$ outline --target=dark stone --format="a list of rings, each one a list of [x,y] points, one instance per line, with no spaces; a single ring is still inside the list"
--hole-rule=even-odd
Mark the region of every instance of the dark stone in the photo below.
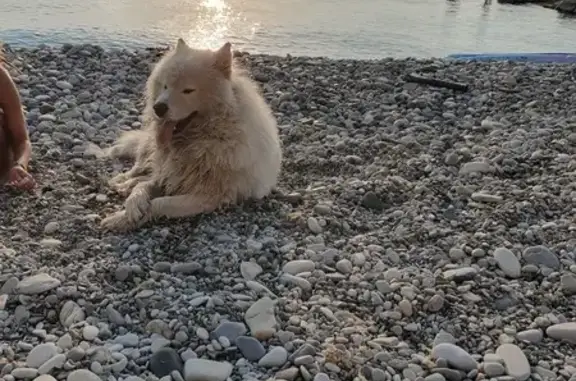
[[[529,0],[499,0],[499,3],[514,4],[528,4],[537,1]]]
[[[43,105],[40,105],[39,109],[42,114],[47,114],[52,112],[55,111],[55,107],[49,104],[45,103],[41,104]]]
[[[554,9],[562,13],[571,14],[576,14],[576,0],[498,0],[499,4],[500,3],[512,4],[517,5],[536,4],[550,9]]]
[[[360,373],[364,378],[368,380],[372,378],[372,368],[371,368],[368,366],[364,365],[360,370]]]
[[[286,195],[283,197],[285,201],[295,206],[296,206],[303,203],[303,198],[301,194],[299,193],[291,193],[287,195]]]
[[[261,359],[266,353],[266,351],[262,344],[256,339],[252,337],[244,336],[240,336],[236,338],[236,345],[242,354],[244,358],[250,361],[257,361]]]
[[[514,298],[509,295],[505,295],[494,302],[494,307],[495,309],[500,311],[504,311],[518,304],[519,303],[518,299]]]
[[[369,209],[371,209],[379,211],[383,210],[385,206],[381,199],[373,192],[367,192],[363,197],[361,202],[363,206]]]
[[[463,380],[466,376],[466,374],[465,373],[458,370],[446,368],[434,368],[433,370],[432,368],[432,373],[437,373],[441,374],[449,381],[459,381]]]
[[[183,363],[179,355],[174,349],[170,348],[162,348],[153,354],[150,360],[150,369],[157,377],[161,378],[168,375],[173,371],[176,370],[182,374],[183,368]]]
[[[576,1],[574,0],[560,0],[553,5],[555,5],[554,9],[558,10],[560,12],[571,14],[576,14]]]

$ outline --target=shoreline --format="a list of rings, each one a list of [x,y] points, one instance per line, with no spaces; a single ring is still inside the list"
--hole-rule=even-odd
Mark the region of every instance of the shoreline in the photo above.
[[[58,51],[61,53],[66,53],[71,49],[75,54],[84,49],[92,50],[109,54],[117,54],[121,52],[127,52],[131,54],[161,54],[172,47],[171,43],[154,45],[138,48],[108,48],[103,45],[87,43],[85,44],[73,44],[69,43],[59,44],[39,44],[32,47],[13,47],[11,44],[5,43],[3,45],[8,54],[12,53],[42,50]],[[361,58],[332,58],[328,56],[318,56],[296,55],[289,54],[283,55],[264,53],[257,53],[241,50],[235,50],[233,45],[234,58],[239,58],[247,56],[256,57],[269,57],[273,59],[299,59],[337,61],[343,62],[352,61],[362,61],[371,62],[396,60],[423,61],[447,60],[447,57],[422,57],[416,56],[398,57],[390,56],[378,58],[365,59]]]
[[[575,347],[576,232],[576,91],[572,65],[495,62],[451,62],[441,59],[332,60],[319,58],[246,55],[239,57],[259,85],[277,117],[285,158],[277,196],[197,218],[158,222],[127,234],[103,233],[98,226],[101,217],[121,207],[123,199],[111,191],[105,181],[130,164],[99,159],[86,153],[86,143],[107,147],[123,129],[141,128],[142,89],[157,51],[117,52],[86,45],[63,49],[16,49],[15,78],[25,107],[34,151],[31,170],[41,187],[36,195],[0,192],[0,380],[55,381],[37,376],[42,372],[65,381],[165,381],[230,380],[385,381],[446,381],[519,380],[547,378],[575,381],[573,351]],[[415,72],[470,85],[468,92],[458,92],[406,82],[404,75]]]
[[[413,56],[400,57],[390,56],[375,58],[332,58],[328,56],[315,56],[287,54],[283,55],[264,53],[255,53],[247,51],[233,49],[233,53],[236,60],[244,61],[249,58],[260,59],[268,58],[274,60],[301,60],[314,62],[331,61],[338,63],[351,63],[355,62],[378,63],[401,61],[432,64],[436,62],[455,65],[470,64],[498,64],[509,63],[517,65],[529,64],[546,65],[564,65],[573,63],[553,62],[539,62],[504,60],[497,60],[489,61],[454,59],[447,56],[441,57],[429,56],[425,57]],[[91,51],[96,54],[116,55],[122,53],[128,53],[132,55],[159,56],[171,48],[171,44],[161,44],[138,48],[107,48],[102,45],[88,43],[84,44],[40,44],[33,47],[14,47],[10,44],[4,42],[4,52],[9,61],[12,55],[40,51],[44,51],[75,56],[79,54],[86,54],[86,50]],[[503,52],[492,51],[488,52],[462,52],[457,54],[466,55],[470,54],[504,56],[518,54],[548,54],[544,52],[529,51],[525,52]]]
[[[109,54],[116,54],[120,52],[127,52],[131,54],[161,54],[170,49],[173,45],[167,44],[150,45],[150,46],[139,48],[109,48],[96,44],[72,44],[68,43],[62,44],[40,44],[33,47],[12,47],[11,44],[4,43],[5,48],[8,53],[24,52],[38,50],[44,50],[59,51],[65,53],[72,49],[75,53],[86,48]],[[339,61],[365,61],[369,62],[376,61],[401,60],[426,60],[443,59],[445,58],[423,57],[409,57],[401,58],[389,57],[369,59],[347,58],[332,58],[325,56],[284,55],[261,53],[256,53],[240,50],[233,49],[234,58],[239,58],[244,56],[263,57],[268,57],[276,59],[311,59]]]

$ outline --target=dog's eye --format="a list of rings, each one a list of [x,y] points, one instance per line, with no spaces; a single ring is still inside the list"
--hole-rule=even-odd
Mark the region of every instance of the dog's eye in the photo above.
[[[166,85],[164,85],[164,90],[167,90],[168,86]]]
[[[184,89],[183,92],[185,94],[189,94],[195,91],[195,89]]]

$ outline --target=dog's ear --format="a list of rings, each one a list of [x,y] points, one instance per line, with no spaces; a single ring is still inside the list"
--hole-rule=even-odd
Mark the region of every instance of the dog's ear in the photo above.
[[[188,46],[185,41],[181,38],[180,37],[177,41],[175,49],[176,53],[177,52],[184,50],[186,48],[188,48]]]
[[[232,56],[231,43],[227,41],[222,47],[215,52],[215,57],[214,66],[229,80],[231,76],[232,66],[233,57]]]

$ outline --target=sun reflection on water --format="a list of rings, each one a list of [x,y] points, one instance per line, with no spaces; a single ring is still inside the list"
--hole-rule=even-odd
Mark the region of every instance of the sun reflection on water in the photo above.
[[[223,0],[205,0],[200,4],[207,8],[211,8],[215,9],[222,10],[226,9],[228,7],[225,1]]]
[[[237,11],[233,9],[228,2],[230,0],[196,0],[196,16],[191,29],[182,33],[185,40],[192,46],[199,48],[217,49],[224,43],[234,38],[237,33],[242,32],[241,39],[250,39],[256,31],[256,26],[253,24],[246,35],[247,20]],[[238,30],[239,28],[244,30]]]

